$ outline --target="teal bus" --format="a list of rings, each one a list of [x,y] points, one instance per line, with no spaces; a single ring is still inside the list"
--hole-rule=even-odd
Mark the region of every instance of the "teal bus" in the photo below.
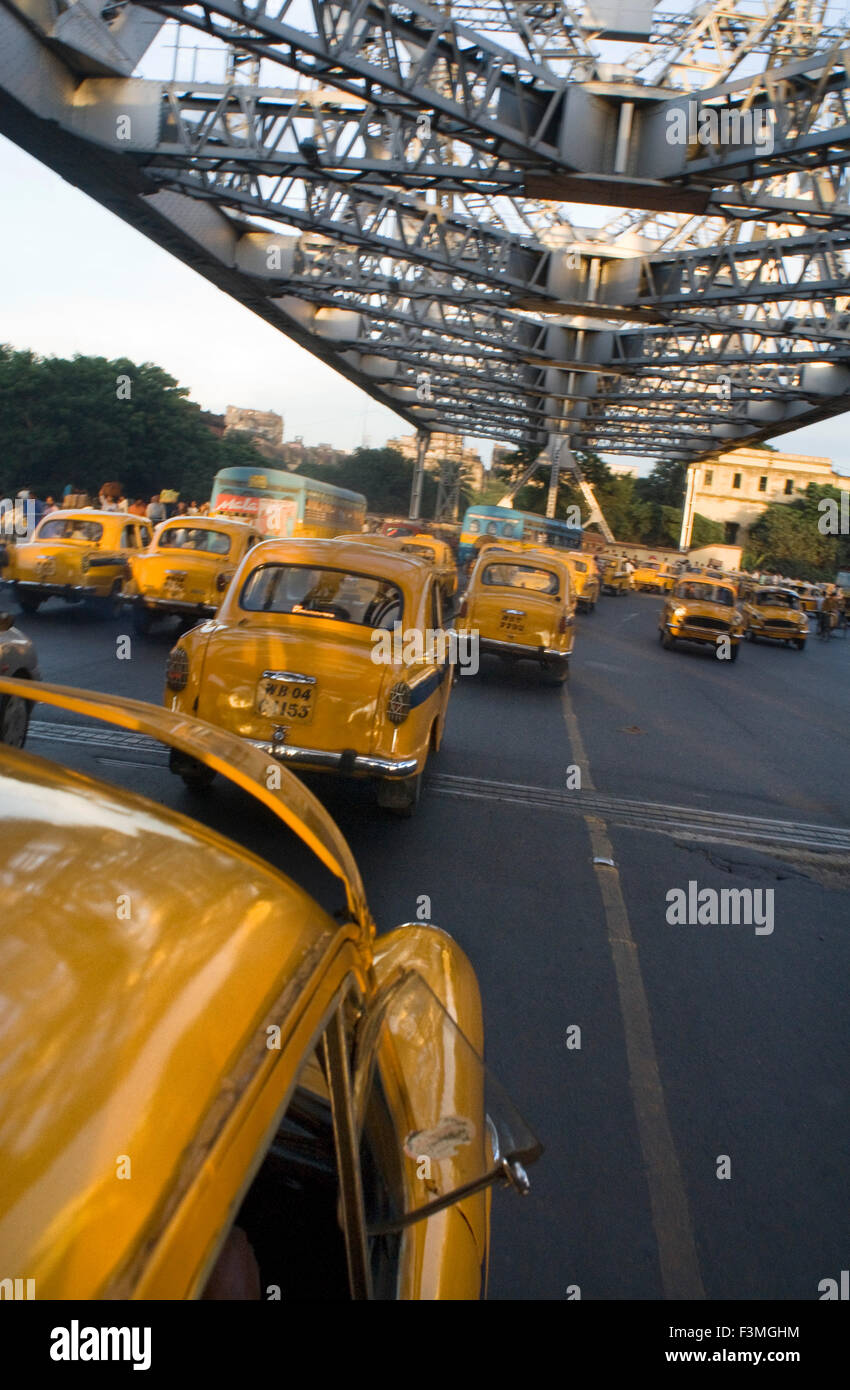
[[[505,541],[532,542],[560,548],[581,550],[583,528],[560,520],[504,507],[479,505],[475,504],[466,509],[463,520],[458,551],[458,565],[465,567],[475,555],[482,537]]]
[[[250,522],[267,538],[299,536],[308,537],[328,537],[362,530],[366,514],[366,498],[361,494],[305,476],[271,468],[230,467],[222,470],[214,477],[209,513]]]

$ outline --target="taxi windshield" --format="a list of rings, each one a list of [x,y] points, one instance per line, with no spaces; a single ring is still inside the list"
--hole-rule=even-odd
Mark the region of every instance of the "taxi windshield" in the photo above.
[[[704,602],[709,602],[728,607],[734,606],[734,596],[732,591],[722,586],[705,583],[685,582],[676,586],[676,597]]]
[[[247,577],[240,599],[240,608],[249,612],[300,615],[356,624],[371,628],[392,628],[394,623],[402,620],[403,600],[400,588],[386,579],[342,570],[269,562],[258,567]]]
[[[538,567],[513,564],[495,563],[487,566],[482,573],[481,582],[485,585],[537,591],[544,594],[557,596],[559,588],[557,574]]]
[[[159,549],[184,549],[220,555],[228,555],[230,548],[230,538],[227,533],[204,528],[182,526],[167,528],[160,533],[157,544]]]
[[[795,608],[799,605],[795,595],[781,590],[770,590],[758,593],[755,597],[756,605]]]
[[[408,553],[433,562],[434,557],[434,553],[428,546],[419,544],[402,544],[401,549],[404,553]]]
[[[37,540],[52,540],[59,539],[76,541],[82,543],[95,543],[101,540],[103,533],[103,527],[99,522],[77,519],[58,519],[45,522],[37,534]]]

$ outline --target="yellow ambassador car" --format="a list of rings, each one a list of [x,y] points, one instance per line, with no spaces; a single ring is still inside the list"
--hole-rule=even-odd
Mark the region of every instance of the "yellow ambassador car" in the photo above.
[[[124,591],[130,577],[129,560],[151,542],[152,528],[146,520],[121,512],[83,509],[53,512],[42,519],[30,540],[0,550],[3,580],[13,589],[17,602],[25,613],[34,613],[47,598],[60,597],[71,603],[87,602],[93,611],[104,617],[116,616],[124,602]]]
[[[600,592],[600,581],[595,561],[591,556],[565,550],[563,558],[572,571],[577,606],[580,611],[591,613],[595,611]]]
[[[522,659],[539,663],[543,670],[552,672],[559,684],[566,680],[573,648],[576,599],[571,568],[566,559],[550,550],[492,546],[488,545],[476,559],[455,625],[459,632],[478,632],[479,652],[497,655],[508,664]]]
[[[263,538],[252,525],[219,517],[183,517],[171,518],[157,526],[149,548],[131,557],[132,586],[131,599],[134,609],[134,625],[137,632],[146,633],[157,619],[176,616],[192,621],[215,614],[235,571],[248,550]]]
[[[602,568],[601,575],[601,593],[616,596],[622,596],[628,594],[632,588],[632,581],[630,572],[625,563],[620,557],[612,556],[601,556],[600,563]]]
[[[457,570],[451,547],[445,542],[427,533],[403,534],[390,535],[378,532],[341,536],[336,539],[373,544],[388,549],[415,556],[431,565],[445,601],[450,603],[458,590]]]
[[[633,572],[631,577],[633,590],[640,592],[671,592],[677,577],[675,573],[665,565],[654,561],[650,561],[637,567]]]
[[[799,650],[804,650],[809,630],[806,612],[802,608],[799,595],[792,590],[778,587],[754,587],[749,593],[743,606],[747,637],[754,642],[762,637],[785,642]]]
[[[422,560],[358,540],[302,539],[266,541],[249,552],[233,580],[216,618],[201,624],[179,639],[167,661],[165,703],[239,735],[281,762],[303,768],[376,779],[378,804],[401,815],[410,815],[418,800],[427,756],[440,747],[452,681],[446,645],[427,641],[427,631],[442,632],[441,592],[431,568]],[[205,787],[210,773],[175,757],[171,767],[191,787]]]
[[[328,870],[325,906],[256,854],[179,813],[43,759],[0,747],[0,810],[3,820],[3,914],[0,920],[0,1269],[25,1297],[40,1299],[475,1299],[486,1281],[491,1186],[527,1188],[526,1168],[541,1147],[483,1066],[481,1000],[474,971],[459,945],[434,925],[408,924],[377,937],[352,851],[318,800],[284,768],[270,790],[266,754],[201,721],[132,700],[43,685],[38,701],[150,736],[221,773],[277,817],[281,834],[292,832]],[[31,683],[2,677],[0,698],[32,698]]]
[[[666,649],[671,649],[679,640],[713,646],[718,659],[737,660],[739,643],[744,633],[745,619],[737,604],[736,588],[733,584],[706,578],[679,579],[672,593],[666,600],[659,619],[659,640]],[[720,639],[728,639],[728,645]]]

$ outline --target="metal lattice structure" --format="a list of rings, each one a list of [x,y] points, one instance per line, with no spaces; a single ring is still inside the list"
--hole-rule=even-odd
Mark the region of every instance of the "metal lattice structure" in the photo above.
[[[2,0],[0,7],[0,130],[425,432],[439,430],[535,449],[577,449],[695,461],[835,414],[850,407],[850,36],[822,0],[707,0],[685,14],[653,13],[650,0],[618,6],[615,0],[467,0],[430,5],[418,0],[201,0],[197,3]]]

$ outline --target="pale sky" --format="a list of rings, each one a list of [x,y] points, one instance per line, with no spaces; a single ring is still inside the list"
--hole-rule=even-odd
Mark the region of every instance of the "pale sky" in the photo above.
[[[70,356],[77,353],[155,362],[177,379],[204,408],[221,414],[229,403],[283,414],[286,440],[301,435],[308,444],[324,442],[348,450],[364,443],[379,447],[391,436],[411,432],[406,423],[197,274],[4,138],[0,136],[0,184],[4,191],[0,236],[0,341],[44,355]],[[845,415],[774,439],[783,451],[831,456],[839,471],[850,472],[850,415]],[[468,439],[488,462],[492,443]],[[651,461],[637,460],[639,471],[648,471]]]

